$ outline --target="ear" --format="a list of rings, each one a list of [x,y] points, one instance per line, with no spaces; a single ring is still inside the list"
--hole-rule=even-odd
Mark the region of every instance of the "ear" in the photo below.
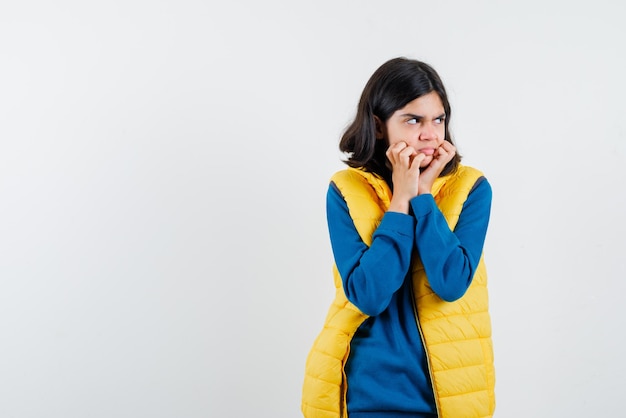
[[[386,135],[385,129],[385,125],[380,119],[380,118],[374,115],[373,118],[374,118],[375,126],[376,139],[384,139]]]

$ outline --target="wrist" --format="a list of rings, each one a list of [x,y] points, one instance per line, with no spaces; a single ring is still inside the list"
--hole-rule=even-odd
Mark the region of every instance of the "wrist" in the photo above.
[[[388,211],[395,212],[397,212],[407,214],[409,213],[409,202],[408,200],[392,198],[392,199],[388,208]]]
[[[432,194],[432,188],[430,187],[424,187],[422,188],[418,188],[418,195],[428,194]]]

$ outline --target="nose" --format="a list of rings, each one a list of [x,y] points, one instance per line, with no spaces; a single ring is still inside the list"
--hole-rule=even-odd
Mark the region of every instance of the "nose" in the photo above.
[[[428,123],[424,124],[423,128],[420,133],[419,139],[422,140],[428,140],[439,139],[435,127],[432,123]]]

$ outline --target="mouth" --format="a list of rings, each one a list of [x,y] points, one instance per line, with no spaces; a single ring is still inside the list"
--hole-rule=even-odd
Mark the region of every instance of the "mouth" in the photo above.
[[[417,149],[418,153],[422,153],[426,155],[426,156],[430,156],[434,155],[435,149],[433,148],[423,148],[418,150]]]

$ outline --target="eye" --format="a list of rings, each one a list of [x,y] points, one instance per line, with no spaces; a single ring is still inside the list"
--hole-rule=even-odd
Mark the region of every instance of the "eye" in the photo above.
[[[434,123],[436,124],[440,124],[444,123],[445,120],[445,116],[440,116],[442,117],[437,117],[439,118],[434,119]]]
[[[407,124],[414,125],[418,123],[419,122],[417,118],[412,118],[407,120]]]

